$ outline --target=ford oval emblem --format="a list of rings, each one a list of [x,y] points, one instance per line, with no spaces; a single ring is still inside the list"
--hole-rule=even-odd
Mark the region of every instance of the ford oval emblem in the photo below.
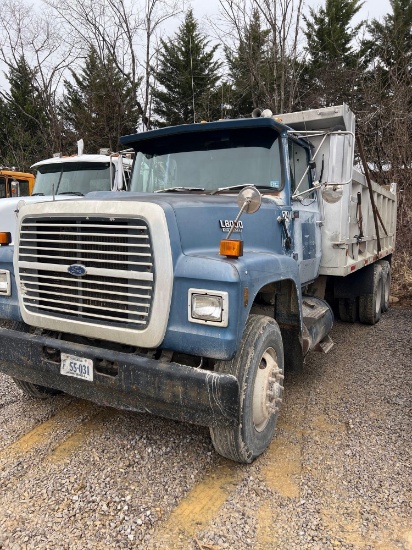
[[[76,276],[80,277],[86,275],[87,271],[86,267],[80,264],[71,264],[67,269],[68,272],[73,275]]]

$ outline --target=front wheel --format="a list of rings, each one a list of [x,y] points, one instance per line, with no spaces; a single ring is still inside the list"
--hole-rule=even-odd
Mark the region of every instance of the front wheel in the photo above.
[[[250,463],[268,447],[273,436],[282,400],[283,392],[284,355],[281,333],[276,321],[269,317],[258,315],[251,315],[248,319],[239,349],[235,357],[230,361],[220,361],[216,364],[215,371],[237,376],[240,390],[240,410],[238,422],[235,427],[214,427],[210,429],[212,441],[216,451],[223,456],[240,463]]]
[[[32,398],[41,399],[45,399],[49,398],[54,395],[57,395],[61,393],[61,391],[51,388],[46,387],[36,384],[24,381],[19,379],[13,378],[13,380],[17,387],[26,395]]]
[[[38,399],[46,399],[51,396],[56,395],[62,393],[61,391],[18,379],[13,377],[13,380],[17,387],[27,396]],[[7,329],[14,330],[27,333],[35,330],[24,322],[22,322],[9,320],[4,322],[2,326]]]

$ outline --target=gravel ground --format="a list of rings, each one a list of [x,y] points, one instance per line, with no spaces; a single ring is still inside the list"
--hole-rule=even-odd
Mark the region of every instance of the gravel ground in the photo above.
[[[42,402],[25,398],[8,377],[0,374],[0,549],[61,549],[139,548],[146,549],[300,549],[412,549],[411,438],[410,408],[412,352],[412,307],[393,307],[375,327],[337,323],[332,334],[335,344],[329,355],[310,354],[304,373],[285,378],[285,400],[276,435],[268,451],[250,466],[236,465],[218,456],[212,448],[207,429],[140,414],[125,413],[61,395]]]

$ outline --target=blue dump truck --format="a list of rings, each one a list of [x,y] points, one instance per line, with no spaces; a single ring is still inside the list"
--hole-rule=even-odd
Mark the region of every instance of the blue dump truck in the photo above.
[[[106,405],[209,426],[216,452],[239,463],[249,463],[259,456],[272,440],[283,397],[284,370],[301,370],[305,355],[312,350],[327,352],[333,344],[329,336],[335,310],[344,321],[375,324],[389,304],[390,263],[394,245],[396,221],[396,186],[382,187],[370,180],[366,162],[364,175],[354,166],[355,120],[347,105],[275,116],[269,111],[257,112],[250,118],[168,127],[121,138],[123,145],[136,151],[129,193],[99,193],[77,200],[30,204],[19,207],[13,265],[22,320],[0,331],[0,370],[12,377],[26,394],[41,398],[60,391]]]

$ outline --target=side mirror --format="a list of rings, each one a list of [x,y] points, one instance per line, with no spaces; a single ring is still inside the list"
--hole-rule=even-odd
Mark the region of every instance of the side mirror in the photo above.
[[[17,180],[12,180],[11,183],[11,196],[14,197],[19,197],[20,195],[20,182],[16,181]]]
[[[237,200],[238,205],[241,210],[237,217],[237,220],[243,212],[250,214],[254,213],[260,208],[261,204],[261,193],[253,186],[251,185],[244,188],[239,192]]]
[[[229,257],[237,258],[243,255],[243,241],[239,240],[229,240],[243,212],[250,214],[254,213],[261,207],[261,194],[253,185],[249,185],[241,190],[238,195],[237,202],[240,210],[233,223],[232,227],[231,227],[226,239],[221,240],[220,247],[220,254]]]

